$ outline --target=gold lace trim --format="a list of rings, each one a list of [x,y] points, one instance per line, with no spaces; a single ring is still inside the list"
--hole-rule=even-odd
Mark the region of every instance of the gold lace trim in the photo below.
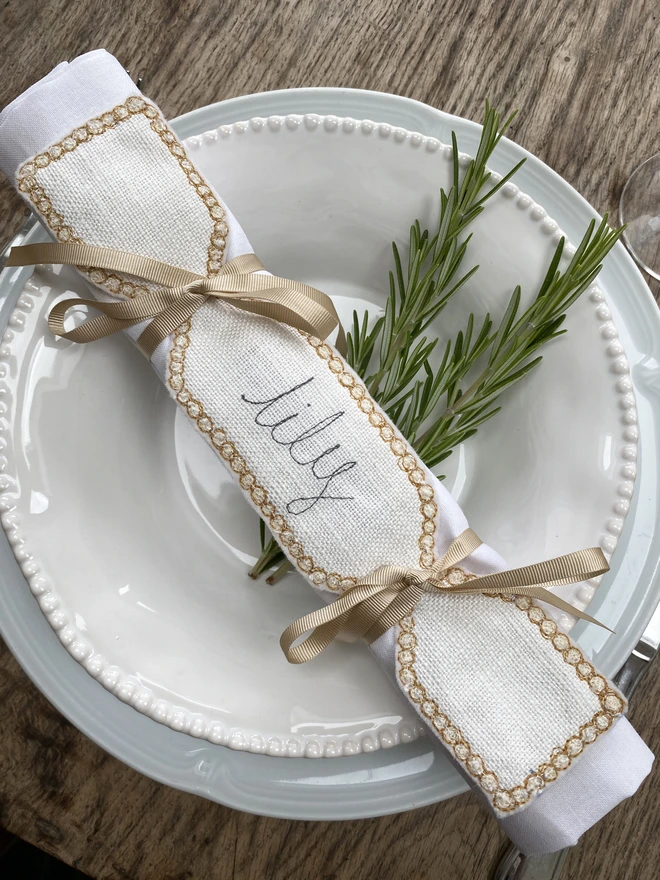
[[[309,342],[322,360],[326,361],[329,369],[356,402],[360,410],[368,416],[369,423],[378,430],[381,438],[389,447],[396,459],[399,468],[405,472],[409,481],[418,493],[422,518],[422,532],[418,542],[420,550],[419,564],[423,569],[431,569],[436,559],[434,550],[436,525],[435,520],[438,510],[434,498],[434,490],[426,481],[426,473],[405,441],[397,435],[391,423],[381,414],[377,412],[375,403],[368,395],[366,388],[358,382],[342,361],[326,343],[312,337],[307,337]]]
[[[547,762],[543,762],[518,785],[508,789],[503,787],[494,771],[489,769],[482,757],[474,752],[461,731],[439,708],[437,703],[428,693],[415,668],[417,640],[414,617],[406,617],[399,623],[397,665],[399,678],[403,688],[421,716],[431,724],[438,735],[471,776],[477,780],[497,811],[506,813],[511,812],[527,803],[530,797],[558,778],[559,774],[570,767],[572,760],[580,755],[585,747],[610,728],[614,719],[624,711],[626,705],[620,694],[610,687],[606,679],[598,673],[566,635],[558,631],[557,624],[543,610],[528,597],[495,596],[516,606],[538,629],[542,637],[550,641],[566,662],[575,669],[576,674],[599,698],[601,709],[561,746],[554,748]],[[458,567],[447,572],[447,583],[455,583],[474,578]]]

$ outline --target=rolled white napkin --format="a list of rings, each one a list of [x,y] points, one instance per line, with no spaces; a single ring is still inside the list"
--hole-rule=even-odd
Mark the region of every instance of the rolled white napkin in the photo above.
[[[243,313],[221,301],[204,304],[186,326],[161,344],[151,360],[161,379],[235,476],[248,501],[268,521],[290,559],[329,603],[360,577],[385,563],[427,568],[468,525],[462,511],[369,398],[359,380],[332,348],[269,319]],[[371,646],[385,668],[469,780],[485,796],[509,836],[528,854],[552,851],[574,843],[587,828],[635,790],[650,770],[653,756],[622,715],[626,703],[536,604],[512,603],[481,595],[459,596],[426,593],[410,618],[387,632]],[[215,274],[223,261],[253,251],[243,231],[222,200],[197,171],[155,106],[145,99],[116,60],[102,49],[61,65],[0,113],[0,166],[54,237],[140,253],[206,276]],[[134,295],[151,286],[133,278],[98,271],[87,274],[101,300]],[[460,565],[477,576],[507,568],[497,553],[484,544]],[[135,339],[141,327],[127,333]]]

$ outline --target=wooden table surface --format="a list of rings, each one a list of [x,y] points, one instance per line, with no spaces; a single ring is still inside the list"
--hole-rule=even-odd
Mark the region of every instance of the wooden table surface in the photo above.
[[[6,0],[0,10],[1,107],[59,62],[98,47],[106,47],[133,73],[143,74],[146,92],[171,117],[211,102],[263,90],[307,86],[359,87],[403,94],[468,118],[480,119],[485,96],[502,109],[521,108],[511,136],[554,168],[600,211],[615,215],[621,188],[633,168],[660,148],[660,10],[656,0],[449,0],[375,0],[255,0],[251,3],[154,0],[127,3],[60,0]],[[293,822],[248,816],[157,784],[110,757],[64,720],[32,685],[6,648],[0,648],[0,824],[95,878],[138,880],[195,880],[199,878],[317,880],[428,878],[488,878],[507,842],[495,822],[471,795],[402,815],[339,824]],[[651,880],[660,873],[660,791],[657,770],[637,794],[587,833],[568,858],[563,877],[584,880],[630,877]],[[660,751],[660,666],[642,684],[633,701],[631,719],[652,750]],[[17,230],[27,212],[4,180],[0,184],[0,242]]]

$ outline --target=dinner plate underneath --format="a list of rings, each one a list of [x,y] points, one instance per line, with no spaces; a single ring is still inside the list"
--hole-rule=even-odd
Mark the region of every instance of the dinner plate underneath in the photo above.
[[[425,736],[406,746],[327,761],[278,760],[192,739],[137,712],[99,684],[61,645],[29,590],[5,540],[0,542],[0,628],[12,651],[41,690],[72,723],[113,755],[154,779],[241,810],[294,819],[351,819],[402,811],[448,798],[466,789],[466,784],[448,762],[442,749]],[[612,676],[632,649],[657,603],[660,544],[658,530],[657,483],[660,358],[658,310],[645,284],[623,247],[616,247],[600,275],[630,361],[637,394],[640,436],[644,453],[639,463],[638,484],[644,488],[636,494],[613,558],[613,573],[604,581],[591,604],[592,612],[615,628],[616,635],[578,624],[574,631],[581,646],[605,673]],[[302,89],[246,96],[196,110],[173,123],[180,137],[192,137],[227,123],[256,116],[314,112],[375,119],[434,135],[446,142],[454,128],[464,149],[475,152],[480,127],[409,99],[358,90]],[[574,239],[595,213],[566,182],[521,148],[506,139],[500,143],[493,165],[501,173],[526,154],[528,162],[516,177],[521,188],[535,197]],[[28,272],[14,269],[0,275],[0,326],[4,329]],[[33,230],[29,241],[43,240],[43,233]]]
[[[84,293],[86,285],[74,272],[40,268],[26,285],[4,338],[5,383],[9,398],[3,523],[40,605],[64,645],[86,670],[120,699],[170,728],[237,749],[288,757],[348,756],[413,741],[424,728],[363,645],[336,642],[317,661],[290,667],[279,649],[279,635],[290,621],[319,606],[319,600],[295,574],[272,588],[246,575],[259,552],[257,519],[216,457],[127,339],[111,338],[85,347],[52,338],[45,317],[54,300],[73,291]],[[274,273],[303,280],[331,293],[347,327],[353,309],[382,313],[393,239],[404,249],[410,224],[418,217],[425,227],[437,222],[438,191],[451,186],[452,150],[436,139],[374,123],[309,114],[257,119],[212,131],[188,143],[197,165],[237,214],[261,259]],[[518,565],[599,543],[612,553],[632,496],[636,453],[635,405],[628,364],[602,290],[594,285],[570,313],[567,335],[546,348],[543,365],[503,400],[503,410],[446,462],[447,484],[481,537]],[[541,206],[511,183],[493,198],[473,226],[465,267],[480,267],[429,331],[443,342],[464,326],[468,315],[501,317],[516,283],[529,303],[540,284],[563,231]],[[596,582],[560,588],[561,594],[584,609],[593,596]],[[574,621],[562,615],[558,621],[567,630]]]

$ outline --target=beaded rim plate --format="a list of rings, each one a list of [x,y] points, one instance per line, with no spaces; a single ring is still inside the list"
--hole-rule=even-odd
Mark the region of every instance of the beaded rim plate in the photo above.
[[[9,399],[2,523],[40,607],[73,657],[118,698],[170,728],[237,749],[288,757],[348,756],[414,740],[423,728],[362,647],[337,646],[307,668],[288,667],[278,651],[277,636],[288,622],[318,602],[294,576],[275,590],[248,581],[245,571],[257,552],[256,519],[153,376],[127,344],[112,340],[84,349],[43,335],[44,316],[55,295],[81,286],[75,275],[39,268],[18,301],[3,340],[4,384]],[[195,163],[238,214],[263,262],[277,273],[301,278],[334,295],[345,323],[355,305],[381,306],[391,238],[403,243],[413,218],[430,223],[438,187],[449,185],[451,149],[436,139],[383,124],[307,114],[255,119],[210,131],[188,142]],[[594,285],[568,318],[569,335],[547,351],[544,365],[507,401],[500,417],[449,461],[448,481],[479,533],[515,564],[598,542],[608,554],[614,550],[633,491],[637,437],[635,404],[627,361],[602,291]],[[469,260],[489,267],[475,276],[445,312],[439,334],[461,327],[467,312],[501,314],[516,282],[530,298],[563,232],[540,205],[509,182],[477,221]],[[562,590],[566,598],[584,608],[594,594],[595,582]],[[124,449],[117,467],[97,468],[97,459],[112,460],[115,449]],[[255,631],[264,634],[254,652],[241,647]],[[176,475],[164,497],[157,492],[163,474]],[[78,424],[75,441],[57,426]],[[252,179],[249,194],[233,181]],[[62,544],[78,527],[80,542]],[[574,621],[563,616],[557,622],[568,630]],[[278,217],[277,235],[267,218]],[[117,540],[126,551],[116,560]],[[105,499],[100,515],[95,499]]]
[[[305,759],[276,761],[202,742],[190,749],[190,737],[153,722],[106,692],[62,647],[30,593],[23,588],[23,577],[6,542],[0,541],[0,630],[21,665],[50,700],[71,722],[113,755],[151,778],[241,810],[283,818],[324,820],[362,818],[393,813],[437,802],[466,790],[467,785],[429,738],[421,738],[404,749],[384,750],[312,765]],[[655,502],[660,438],[656,426],[660,417],[660,344],[658,309],[642,277],[623,247],[616,247],[600,275],[631,363],[639,406],[639,427],[645,450],[638,477],[648,491],[636,493],[610,574],[596,595],[591,611],[617,629],[615,636],[577,625],[579,645],[608,677],[615,673],[637,642],[656,606],[660,587],[660,534]],[[172,123],[180,137],[190,137],[224,124],[258,115],[317,112],[380,119],[447,140],[453,128],[468,151],[477,148],[479,126],[406,98],[359,90],[315,88],[248,95],[195,110]],[[517,177],[523,189],[534,193],[573,238],[596,213],[577,193],[543,163],[506,138],[500,143],[494,165],[501,173],[525,155],[528,161]],[[17,270],[0,274],[0,320],[4,329],[29,271]],[[44,240],[44,233],[34,227],[26,241]]]

